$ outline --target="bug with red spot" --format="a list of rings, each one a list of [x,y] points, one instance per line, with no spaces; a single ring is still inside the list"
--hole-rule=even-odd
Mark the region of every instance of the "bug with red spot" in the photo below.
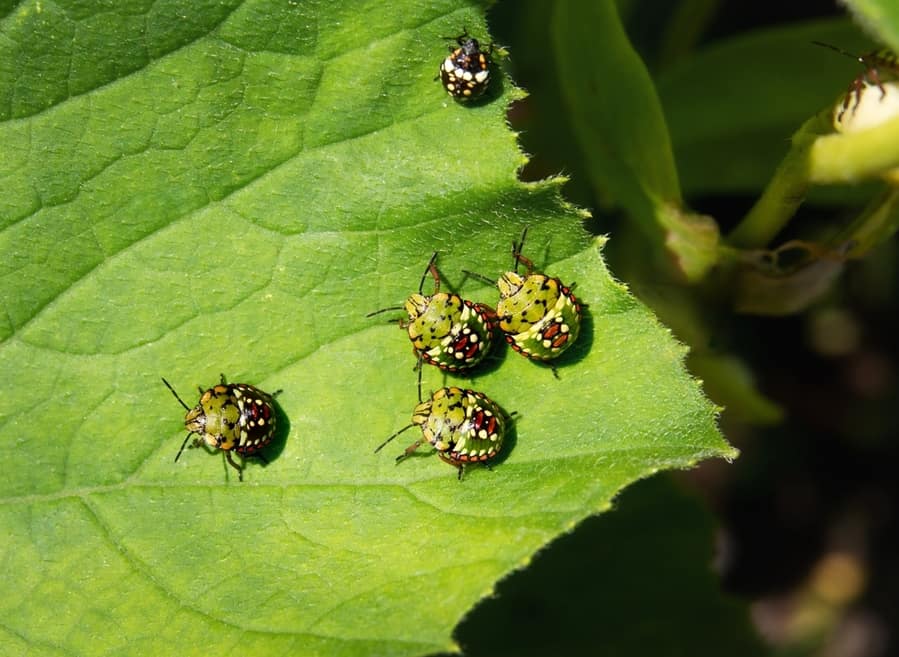
[[[442,388],[433,393],[429,399],[418,404],[413,411],[412,422],[392,435],[375,449],[376,453],[400,434],[418,425],[423,435],[395,459],[401,461],[410,455],[424,443],[428,443],[434,447],[440,459],[458,469],[458,479],[462,478],[464,466],[473,463],[487,463],[498,455],[502,448],[506,430],[506,416],[500,407],[483,393],[451,386]]]
[[[514,350],[531,359],[548,362],[558,357],[572,345],[578,337],[583,311],[582,306],[569,287],[559,279],[536,271],[533,263],[521,254],[527,231],[525,227],[519,242],[513,245],[514,269],[503,274],[497,283],[500,295],[496,310],[500,327],[508,343]],[[526,269],[524,276],[518,273],[518,265],[524,265]]]
[[[223,374],[220,383],[204,391],[201,387],[199,403],[192,408],[188,407],[164,377],[163,382],[187,412],[183,421],[188,433],[175,458],[177,463],[192,434],[197,436],[190,446],[222,451],[228,463],[238,471],[239,481],[243,481],[243,465],[239,465],[232,457],[232,451],[244,457],[251,456],[265,460],[259,452],[273,440],[277,426],[273,399],[281,390],[270,395],[251,385],[242,383],[227,383]]]
[[[399,326],[407,331],[414,353],[420,362],[436,366],[446,371],[457,372],[470,369],[482,362],[491,349],[495,330],[495,313],[489,306],[464,299],[453,293],[440,292],[441,280],[435,264],[438,253],[434,253],[422,275],[418,293],[414,293],[408,297],[403,307],[391,307],[369,313],[369,317],[386,311],[405,310],[409,320],[399,319]],[[429,274],[434,280],[434,293],[430,295],[423,294],[424,283]]]

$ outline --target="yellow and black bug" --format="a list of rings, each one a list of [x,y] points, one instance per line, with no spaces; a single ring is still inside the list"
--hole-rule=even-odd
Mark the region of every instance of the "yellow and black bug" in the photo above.
[[[486,463],[496,457],[501,451],[505,436],[507,419],[501,408],[481,392],[452,386],[439,389],[426,401],[421,401],[421,391],[419,382],[419,404],[413,409],[412,422],[393,434],[375,449],[375,454],[404,431],[416,426],[420,428],[423,435],[396,458],[397,462],[402,461],[426,442],[433,446],[440,459],[458,469],[458,479],[462,478],[464,466],[471,463]]]
[[[441,281],[435,262],[438,255],[435,251],[422,275],[418,292],[410,295],[403,306],[388,307],[368,314],[367,318],[386,311],[405,310],[409,320],[399,319],[399,326],[406,330],[413,347],[413,353],[419,361],[452,372],[468,370],[482,362],[491,349],[495,327],[495,312],[488,306],[463,299],[459,295],[440,291]],[[424,285],[429,273],[434,282],[434,292],[430,295],[423,294]]]
[[[519,242],[513,245],[513,270],[504,273],[496,284],[501,294],[496,310],[500,327],[512,349],[528,358],[540,361],[549,361],[555,359],[571,346],[578,337],[582,315],[582,306],[571,290],[571,286],[567,286],[559,279],[536,271],[533,263],[521,254],[527,232],[526,227]],[[517,272],[519,264],[526,266],[526,272],[523,276]]]
[[[272,399],[280,390],[270,395],[249,384],[237,383],[227,384],[223,374],[220,383],[204,391],[200,389],[201,396],[196,406],[191,408],[184,403],[166,379],[161,379],[186,411],[184,423],[188,433],[175,458],[176,463],[192,435],[197,436],[190,446],[222,450],[228,463],[238,471],[239,479],[243,480],[243,467],[233,460],[232,451],[244,456],[253,456],[265,460],[258,452],[272,441],[276,428],[276,416]]]

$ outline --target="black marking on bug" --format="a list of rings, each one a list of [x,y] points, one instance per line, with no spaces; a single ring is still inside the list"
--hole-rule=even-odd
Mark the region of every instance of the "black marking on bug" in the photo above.
[[[189,447],[222,450],[227,461],[237,472],[242,482],[243,465],[239,465],[233,458],[232,451],[244,457],[252,456],[266,462],[259,451],[271,442],[277,429],[277,424],[273,400],[280,390],[270,395],[251,385],[240,383],[227,384],[222,374],[221,383],[204,391],[200,388],[200,401],[192,408],[186,405],[166,379],[161,379],[186,411],[184,422],[188,432],[175,458],[177,463],[192,434],[196,436]]]
[[[478,41],[468,35],[467,29],[462,34],[456,37],[445,37],[456,42],[457,47],[450,47],[450,53],[442,62],[439,73],[439,77],[444,88],[450,96],[459,101],[466,102],[481,97],[489,87],[490,79],[491,55],[493,51],[493,44],[483,51]]]

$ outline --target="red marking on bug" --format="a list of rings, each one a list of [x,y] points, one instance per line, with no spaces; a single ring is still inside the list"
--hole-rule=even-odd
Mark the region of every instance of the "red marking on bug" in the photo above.
[[[470,359],[476,356],[481,348],[481,342],[472,342],[469,335],[462,335],[454,342],[452,348],[454,353],[462,353],[464,359]]]
[[[570,333],[562,332],[562,323],[554,323],[542,332],[542,337],[543,341],[549,341],[552,348],[557,349],[566,344],[570,337]]]

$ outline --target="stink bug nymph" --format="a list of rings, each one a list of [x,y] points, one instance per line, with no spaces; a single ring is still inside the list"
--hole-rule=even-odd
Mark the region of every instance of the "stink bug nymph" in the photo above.
[[[483,95],[489,85],[492,45],[485,51],[481,50],[479,42],[465,32],[453,39],[459,47],[450,47],[450,53],[444,60],[440,68],[439,75],[444,88],[450,96],[460,101],[466,101],[475,99]]]
[[[533,263],[521,254],[527,231],[526,227],[520,241],[513,245],[513,270],[503,274],[497,284],[501,296],[496,309],[500,328],[510,346],[516,351],[529,358],[540,361],[549,361],[558,357],[574,343],[580,330],[582,307],[569,287],[563,284],[561,280],[535,271]],[[524,265],[527,271],[525,275],[518,274],[518,264]]]
[[[864,69],[850,84],[848,89],[834,114],[834,127],[840,132],[855,131],[875,125],[896,115],[896,97],[899,92],[896,84],[899,80],[899,59],[895,53],[888,49],[882,49],[860,55],[854,54],[827,43],[813,41],[815,45],[826,47],[861,63]],[[871,87],[878,87],[880,104],[889,105],[878,109],[875,104],[865,103],[867,107],[863,117],[856,117],[862,107],[863,95]],[[892,104],[883,103],[892,92]],[[846,116],[851,106],[851,114]]]
[[[462,478],[464,466],[469,463],[486,463],[498,455],[502,447],[505,434],[506,417],[499,406],[481,392],[455,387],[445,387],[434,392],[429,399],[418,404],[412,412],[412,422],[392,435],[375,449],[375,454],[404,431],[416,426],[420,427],[423,436],[396,458],[399,463],[426,442],[434,447],[440,459],[458,469],[458,480]]]
[[[409,296],[403,307],[391,307],[369,313],[369,317],[382,312],[393,310],[405,310],[409,320],[399,320],[399,326],[407,331],[415,355],[420,361],[453,372],[470,369],[482,361],[490,350],[495,329],[494,310],[484,305],[463,299],[457,294],[440,292],[440,279],[435,262],[438,253],[434,253],[422,276],[418,292]],[[429,296],[423,294],[424,283],[429,273],[434,281],[434,293]]]
[[[227,384],[222,374],[220,384],[204,391],[200,389],[201,396],[196,406],[191,408],[184,403],[166,379],[161,379],[186,411],[184,423],[188,433],[175,458],[176,463],[192,435],[197,436],[190,446],[222,450],[228,463],[237,470],[241,482],[243,469],[232,457],[232,451],[244,457],[253,456],[265,460],[258,452],[272,441],[276,428],[276,416],[273,403],[273,396],[278,394],[280,390],[270,395],[249,384],[237,383]]]

